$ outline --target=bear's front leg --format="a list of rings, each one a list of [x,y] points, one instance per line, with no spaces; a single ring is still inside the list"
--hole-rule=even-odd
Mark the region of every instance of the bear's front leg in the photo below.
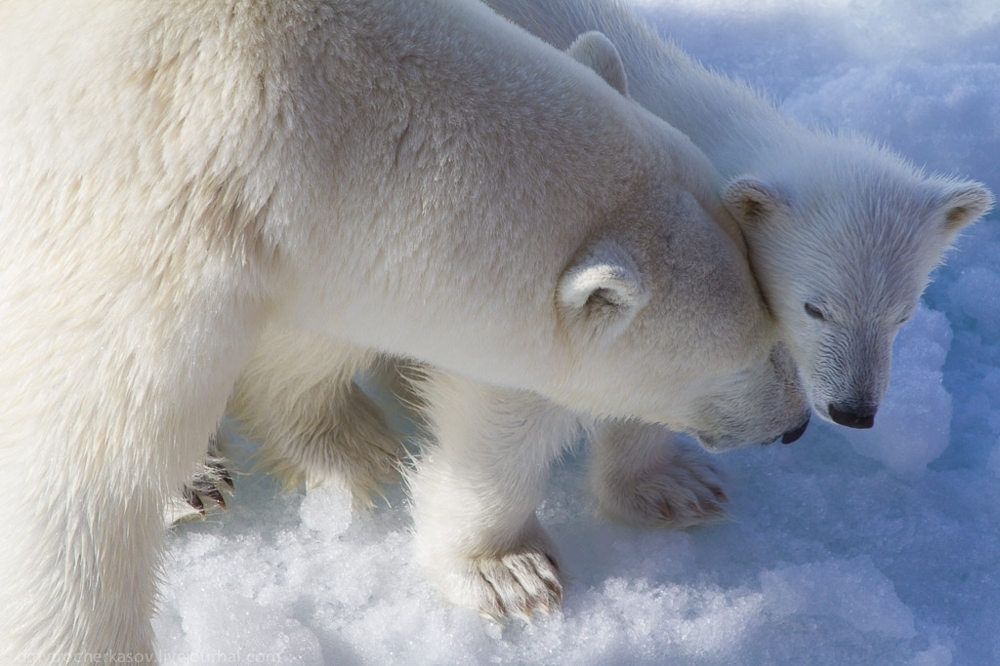
[[[543,496],[552,461],[579,433],[578,417],[530,392],[503,390],[432,371],[423,388],[428,417],[438,441],[429,447],[408,480],[414,501],[415,546],[418,562],[451,602],[474,609],[499,623],[508,615],[528,619],[534,611],[547,611],[561,601],[562,589],[554,547],[534,513]]]
[[[595,496],[599,510],[605,517],[638,527],[681,529],[719,520],[725,516],[721,504],[727,500],[720,475],[709,454],[699,448],[676,441],[676,434],[661,426],[634,421],[606,421],[598,424],[594,431],[590,472],[591,489]]]
[[[157,481],[140,475],[144,469],[130,463],[139,457],[124,447],[113,453],[89,438],[67,442],[57,449],[35,441],[17,451],[4,451],[4,484],[0,498],[11,509],[4,519],[4,529],[9,538],[0,557],[0,664],[99,662],[156,663],[150,619],[155,605],[156,572],[163,552],[163,496]]]

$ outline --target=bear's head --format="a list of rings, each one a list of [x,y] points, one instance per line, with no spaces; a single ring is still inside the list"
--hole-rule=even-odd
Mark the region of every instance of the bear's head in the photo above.
[[[702,153],[679,132],[638,108],[654,135],[666,135],[664,154],[681,183],[656,181],[662,169],[649,169],[650,180],[637,186],[641,191],[609,214],[607,222],[579,250],[559,279],[556,298],[560,322],[575,348],[589,356],[576,365],[590,376],[575,378],[585,386],[602,386],[607,395],[620,395],[630,410],[695,435],[706,448],[721,450],[747,444],[767,443],[782,435],[789,442],[803,432],[809,413],[794,363],[785,345],[776,342],[777,330],[750,271],[735,221],[719,202],[704,194],[711,189],[713,170]],[[620,94],[627,96],[625,72],[615,47],[600,33],[590,32],[577,39],[567,53],[594,70]],[[619,368],[634,368],[635,349],[645,349],[660,359],[673,359],[671,363],[652,362],[622,378]],[[663,387],[677,387],[671,404],[662,403]],[[612,401],[597,400],[595,408]],[[568,401],[578,405],[580,395]]]
[[[892,344],[901,325],[912,315],[928,279],[959,230],[982,216],[993,204],[992,194],[979,183],[921,176],[896,156],[855,137],[818,136],[807,139],[820,144],[802,151],[802,155],[823,155],[822,163],[803,164],[793,154],[765,179],[748,176],[733,180],[723,194],[727,206],[740,222],[746,236],[753,270],[804,378],[811,407],[823,418],[853,428],[870,428],[889,382]],[[808,180],[794,172],[807,169]]]

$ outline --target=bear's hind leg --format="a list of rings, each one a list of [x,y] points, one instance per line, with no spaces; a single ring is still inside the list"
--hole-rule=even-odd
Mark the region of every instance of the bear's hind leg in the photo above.
[[[269,332],[261,341],[250,364],[238,382],[228,405],[227,415],[234,420],[241,435],[260,444],[257,454],[260,467],[277,475],[287,488],[304,483],[311,488],[334,480],[351,491],[355,506],[368,507],[381,484],[398,479],[398,465],[404,451],[399,436],[389,429],[381,410],[353,380],[353,376],[375,362],[375,353],[313,333],[283,330]]]
[[[605,421],[597,425],[593,436],[590,469],[590,483],[601,515],[637,527],[654,527],[682,529],[722,519],[725,515],[721,503],[727,502],[719,472],[707,453],[698,448],[676,441],[676,434],[661,426],[632,421]]]

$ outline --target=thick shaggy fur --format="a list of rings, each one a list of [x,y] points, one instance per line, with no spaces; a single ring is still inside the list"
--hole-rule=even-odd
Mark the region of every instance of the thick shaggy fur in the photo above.
[[[86,654],[133,655],[150,652],[162,511],[199,462],[237,381],[256,355],[291,330],[324,336],[324,343],[301,350],[325,366],[309,375],[340,378],[332,399],[321,382],[305,383],[311,404],[344,404],[336,394],[376,350],[532,395],[541,422],[562,411],[639,417],[699,433],[721,446],[773,437],[802,420],[804,403],[771,357],[773,326],[752,279],[732,221],[716,202],[717,175],[687,139],[622,96],[589,70],[468,0],[293,0],[277,3],[118,0],[47,2],[14,0],[0,4],[0,342],[0,502],[9,543],[0,551],[0,662]],[[544,541],[527,527],[469,548],[490,569]],[[466,575],[474,599],[488,582]],[[292,419],[295,431],[311,433],[315,423]],[[568,429],[545,425],[554,442]],[[471,406],[483,405],[481,389],[470,393]],[[361,436],[381,439],[380,425]]]

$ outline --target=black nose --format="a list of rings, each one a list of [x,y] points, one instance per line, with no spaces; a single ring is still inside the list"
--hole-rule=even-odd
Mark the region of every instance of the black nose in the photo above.
[[[864,407],[856,408],[852,406],[838,405],[834,403],[830,403],[828,409],[830,418],[837,424],[852,428],[861,429],[867,429],[873,427],[877,407]]]
[[[791,430],[784,433],[781,439],[783,444],[789,444],[799,439],[805,432],[809,423],[809,417],[807,416],[806,420],[799,426]]]

